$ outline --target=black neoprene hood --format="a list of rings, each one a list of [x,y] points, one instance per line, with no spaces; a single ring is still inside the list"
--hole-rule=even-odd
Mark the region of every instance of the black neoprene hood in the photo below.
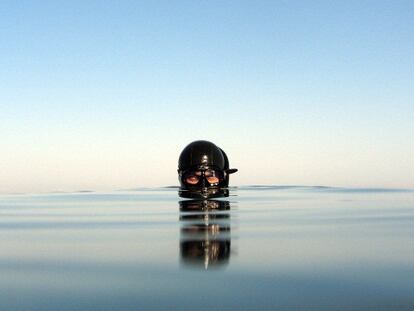
[[[236,172],[238,169],[229,169],[229,161],[225,152],[213,143],[205,140],[199,140],[191,143],[184,148],[179,157],[178,166],[179,179],[181,187],[179,189],[196,193],[202,191],[205,193],[209,193],[212,195],[202,195],[205,197],[210,197],[221,192],[217,190],[220,190],[228,187],[229,179],[229,174]],[[215,184],[210,184],[204,180],[200,181],[200,183],[196,185],[191,185],[186,182],[185,177],[188,172],[197,171],[203,171],[205,170],[213,170],[220,175],[220,182]]]
[[[213,167],[220,170],[225,170],[225,159],[221,150],[214,144],[208,141],[201,140],[195,141],[186,146],[179,156],[178,171],[184,171],[189,169],[200,168],[211,168]]]

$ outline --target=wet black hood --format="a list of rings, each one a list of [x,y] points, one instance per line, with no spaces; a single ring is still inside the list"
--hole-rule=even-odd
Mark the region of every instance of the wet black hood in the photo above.
[[[228,196],[229,175],[237,171],[237,169],[230,169],[228,157],[224,151],[213,143],[205,140],[199,140],[191,143],[184,148],[179,157],[178,168],[180,187],[179,196],[187,198],[207,198]],[[185,176],[188,171],[207,170],[209,169],[219,171],[221,171],[222,177],[218,184],[212,185],[204,181],[203,181],[196,185],[190,185],[185,182]]]

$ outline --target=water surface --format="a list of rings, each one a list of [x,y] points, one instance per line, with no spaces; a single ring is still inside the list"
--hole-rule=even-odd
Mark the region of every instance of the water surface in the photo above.
[[[175,188],[140,189],[107,193],[82,193],[39,195],[14,195],[0,196],[0,310],[161,310],[165,309],[190,310],[253,310],[414,310],[414,191],[387,189],[352,189],[321,187],[261,186],[232,188],[230,198],[202,202],[190,202],[179,198]]]

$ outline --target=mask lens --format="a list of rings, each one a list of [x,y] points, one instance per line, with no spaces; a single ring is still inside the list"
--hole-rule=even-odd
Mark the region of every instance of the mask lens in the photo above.
[[[220,182],[223,178],[223,174],[219,171],[211,170],[206,170],[204,174],[207,181],[211,184],[216,184]]]
[[[198,185],[202,178],[204,178],[209,184],[213,185],[219,183],[224,179],[223,172],[209,169],[208,170],[202,171],[190,171],[184,174],[183,179],[186,184],[191,185]]]
[[[201,176],[200,172],[196,172],[192,171],[185,174],[184,179],[185,182],[190,185],[195,185],[199,183]]]

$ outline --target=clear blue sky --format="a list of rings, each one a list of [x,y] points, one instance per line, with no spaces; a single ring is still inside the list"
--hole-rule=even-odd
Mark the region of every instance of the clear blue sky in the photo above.
[[[215,142],[228,153],[231,165],[240,169],[231,181],[232,185],[253,184],[292,184],[373,187],[393,187],[414,188],[414,1],[0,1],[0,193],[90,189],[101,190],[177,184],[176,172],[178,155],[183,147],[192,140],[205,139]]]

